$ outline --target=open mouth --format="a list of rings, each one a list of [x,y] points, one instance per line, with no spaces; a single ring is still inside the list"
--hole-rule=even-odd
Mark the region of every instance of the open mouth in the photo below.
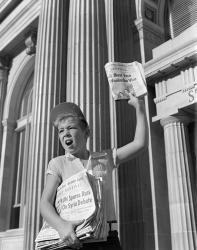
[[[73,141],[72,139],[67,139],[66,141],[65,139],[65,144],[68,146],[72,145]]]

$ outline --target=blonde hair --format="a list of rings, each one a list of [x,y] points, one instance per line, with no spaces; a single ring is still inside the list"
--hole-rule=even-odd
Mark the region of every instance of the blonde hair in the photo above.
[[[78,120],[81,128],[86,131],[88,138],[90,134],[90,131],[89,126],[86,120],[81,117],[69,115],[70,116],[66,115],[59,115],[54,122],[53,124],[57,129],[60,123],[61,122],[69,118],[70,117],[79,119]]]

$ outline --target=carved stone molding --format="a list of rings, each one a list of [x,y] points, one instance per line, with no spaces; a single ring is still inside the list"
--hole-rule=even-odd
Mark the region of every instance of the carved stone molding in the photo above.
[[[6,129],[12,131],[14,130],[16,126],[16,122],[8,119],[6,119],[2,121],[2,124],[5,130]]]
[[[146,3],[144,5],[144,17],[150,21],[154,23],[157,23],[157,20],[158,10],[154,7]]]
[[[161,96],[157,98],[154,98],[155,105],[156,104],[162,102],[166,100],[167,100],[167,96],[165,95],[163,96]]]
[[[29,55],[35,54],[36,52],[37,35],[37,31],[35,30],[28,32],[25,36],[26,53]]]
[[[163,30],[157,25],[147,20],[140,17],[141,18],[136,19],[134,23],[139,33],[140,39],[144,38],[145,39],[152,43],[157,44],[161,43],[161,42],[163,39]]]
[[[134,22],[137,29],[139,32],[143,27],[143,20],[140,16],[140,18],[136,19]]]

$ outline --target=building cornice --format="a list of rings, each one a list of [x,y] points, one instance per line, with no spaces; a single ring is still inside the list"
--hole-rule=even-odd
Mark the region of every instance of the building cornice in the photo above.
[[[15,7],[16,9],[16,6],[20,4],[21,0],[1,0],[0,3],[0,22],[2,22],[6,17],[7,16],[12,12]]]
[[[172,73],[185,66],[186,65],[190,65],[195,62],[197,61],[197,42],[196,37],[194,33],[194,31],[197,25],[193,25],[195,26],[190,27],[190,29],[185,32],[185,37],[183,33],[180,36],[168,41],[155,49],[158,51],[155,53],[154,58],[145,64],[145,73],[147,81],[151,84],[151,80],[154,80],[163,77]],[[159,49],[161,49],[161,52],[159,52]],[[188,35],[191,34],[191,36]]]
[[[41,1],[39,0],[29,0],[27,1],[23,1],[11,12],[9,16],[7,16],[1,24],[0,29],[0,50],[2,54],[7,52],[8,54],[9,50],[12,50],[16,45],[17,47],[16,41],[17,39],[17,43],[24,40],[24,34],[28,32],[28,28],[32,29],[31,25],[32,26],[34,22],[38,19],[40,12],[41,5]]]
[[[0,13],[4,11],[9,5],[12,1],[13,0],[4,0],[0,2]]]

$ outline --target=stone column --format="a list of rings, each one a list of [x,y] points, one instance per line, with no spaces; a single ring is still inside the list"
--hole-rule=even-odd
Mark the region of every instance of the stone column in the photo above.
[[[188,137],[187,125],[188,121],[185,117],[175,117],[171,116],[167,118],[160,121],[164,129],[165,148],[166,154],[166,162],[167,172],[168,186],[169,204],[170,214],[171,232],[172,250],[193,250],[197,249],[197,236],[196,227],[195,208],[195,204],[194,199],[196,199],[194,194],[193,177],[193,172],[190,153]]]
[[[3,127],[2,123],[3,117],[4,103],[6,95],[7,88],[8,72],[8,64],[5,59],[6,58],[0,57],[0,157],[1,159],[2,142]]]
[[[90,125],[91,131],[91,135],[89,143],[90,150],[100,150],[103,148],[108,148],[110,145],[110,126],[109,103],[109,88],[104,68],[105,63],[108,61],[107,40],[106,33],[105,8],[105,4],[104,0],[70,0],[69,25],[68,41],[67,80],[67,101],[71,101],[79,104],[85,115]]]
[[[24,250],[33,250],[35,237],[39,230],[41,225],[41,221],[39,208],[41,195],[44,183],[46,169],[49,161],[56,153],[58,138],[54,136],[55,133],[50,122],[50,111],[56,104],[60,102],[61,96],[61,84],[66,82],[63,78],[65,70],[65,65],[63,65],[63,56],[65,51],[66,41],[65,43],[66,24],[68,1],[62,0],[49,0],[45,1],[42,1],[41,12],[39,19],[38,34],[36,53],[35,71],[34,80],[33,104],[31,130],[28,171],[27,176],[27,191],[26,208],[25,229]]]

